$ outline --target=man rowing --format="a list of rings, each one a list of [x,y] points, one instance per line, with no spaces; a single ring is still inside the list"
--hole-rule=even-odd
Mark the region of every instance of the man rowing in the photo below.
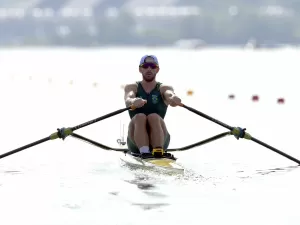
[[[132,105],[137,109],[133,110],[130,110],[129,113],[131,120],[129,124],[127,142],[128,148],[131,153],[139,154],[140,156],[145,158],[150,157],[168,155],[163,152],[168,148],[170,141],[170,135],[165,124],[164,119],[169,104],[174,107],[181,104],[181,100],[174,92],[172,87],[156,81],[156,76],[159,71],[159,64],[156,56],[152,55],[146,55],[141,58],[139,66],[139,71],[142,75],[143,80],[132,84],[127,84],[125,87],[125,103],[127,107]]]

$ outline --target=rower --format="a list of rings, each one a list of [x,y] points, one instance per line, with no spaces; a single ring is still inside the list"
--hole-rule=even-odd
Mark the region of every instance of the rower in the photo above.
[[[164,119],[169,105],[173,107],[181,104],[181,100],[174,92],[172,86],[165,85],[156,81],[156,76],[160,69],[157,57],[153,55],[146,55],[141,58],[139,65],[139,71],[142,76],[142,80],[134,83],[125,85],[125,102],[126,106],[133,106],[137,109],[129,111],[130,121],[128,129],[127,144],[129,151],[135,154],[141,154],[142,157],[161,157],[165,155],[171,155],[164,152],[168,148],[170,141],[170,135],[165,124]]]

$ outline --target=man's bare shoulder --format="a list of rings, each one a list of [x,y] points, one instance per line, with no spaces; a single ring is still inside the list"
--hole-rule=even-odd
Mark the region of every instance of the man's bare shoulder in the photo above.
[[[124,88],[125,92],[136,91],[138,86],[136,83],[132,83],[130,84],[126,84]]]
[[[168,90],[174,91],[173,87],[171,85],[161,84],[160,89],[161,93],[163,93]]]

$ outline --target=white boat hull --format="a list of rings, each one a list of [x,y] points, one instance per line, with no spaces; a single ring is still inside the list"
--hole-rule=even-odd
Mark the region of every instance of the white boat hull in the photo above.
[[[184,172],[184,168],[176,162],[177,161],[172,159],[166,158],[151,158],[143,159],[139,157],[136,157],[128,153],[127,154],[121,157],[120,159],[126,164],[130,166],[136,167],[144,169],[159,169],[164,170],[170,172]]]

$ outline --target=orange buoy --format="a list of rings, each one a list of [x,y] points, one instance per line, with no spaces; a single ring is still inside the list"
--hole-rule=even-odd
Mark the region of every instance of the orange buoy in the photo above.
[[[192,91],[194,90],[188,90],[187,93],[188,96],[192,96],[194,92]]]

